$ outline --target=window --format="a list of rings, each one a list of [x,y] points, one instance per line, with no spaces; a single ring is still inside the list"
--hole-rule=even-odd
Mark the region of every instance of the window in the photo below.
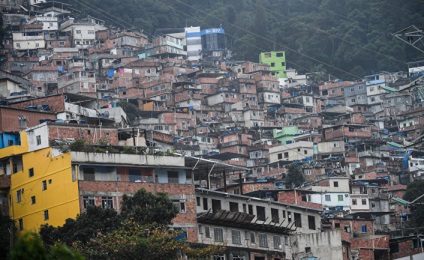
[[[271,208],[271,210],[272,222],[277,223],[279,223],[279,218],[278,209]]]
[[[203,208],[204,210],[208,210],[208,202],[207,198],[203,198]]]
[[[284,158],[288,158],[289,157],[289,153],[288,152],[284,152]]]
[[[256,207],[257,215],[256,213],[257,217],[257,220],[264,221],[265,221],[265,207],[258,206]]]
[[[212,211],[214,212],[218,212],[216,211],[221,210],[221,201],[219,200],[212,199]]]
[[[105,209],[109,208],[113,208],[113,198],[111,197],[102,197],[102,208]]]
[[[17,203],[21,202],[22,200],[22,189],[20,189],[16,191],[16,199]]]
[[[256,243],[256,239],[255,234],[256,233],[250,232],[250,239],[251,243]]]
[[[275,63],[271,63],[270,67],[271,65],[271,67],[275,67]]]
[[[329,195],[325,195],[325,201],[331,201],[331,196]]]
[[[357,205],[357,199],[352,199],[352,205]]]
[[[214,228],[214,241],[217,242],[223,242],[223,229],[221,228]]]
[[[49,219],[49,214],[48,210],[45,210],[44,213],[44,219],[45,221]]]
[[[216,255],[213,255],[212,260],[225,260],[226,258],[224,254],[220,254]]]
[[[59,46],[64,46],[65,44],[65,42],[63,41],[59,41]]]
[[[273,236],[273,239],[274,249],[280,249],[281,247],[281,237],[279,236]]]
[[[267,234],[259,234],[259,246],[264,248],[268,248]]]
[[[29,177],[33,177],[34,175],[34,169],[32,168],[31,167],[28,171],[28,173]]]
[[[281,160],[282,158],[282,153],[279,153],[278,156],[278,160]]]
[[[19,127],[22,128],[26,128],[27,126],[27,117],[25,116],[19,116],[18,119],[19,123]]]
[[[47,190],[47,182],[48,181],[44,180],[42,182],[42,188],[43,192],[45,190]]]
[[[289,237],[285,236],[284,239],[285,245],[288,246],[289,244]]]
[[[361,228],[361,232],[363,233],[367,233],[367,226],[365,225],[364,224]]]
[[[201,206],[201,201],[200,197],[196,197],[196,204],[197,206]]]
[[[209,226],[205,226],[205,234],[206,238],[211,238],[210,231],[210,227]]]
[[[39,46],[40,44],[39,43],[35,43],[35,47],[41,47]]]
[[[367,203],[366,199],[362,199],[362,205],[367,205]]]
[[[39,145],[41,145],[41,135],[37,135],[36,138],[37,147]]]
[[[298,227],[302,227],[301,215],[298,213],[294,213],[295,226]]]
[[[76,34],[81,34],[81,30],[76,30]]]
[[[173,204],[175,205],[178,210],[179,213],[186,213],[186,205],[184,200],[173,200]]]
[[[248,213],[252,215],[253,215],[253,206],[252,205],[248,205]]]
[[[19,219],[18,221],[19,225],[19,229],[21,232],[24,228],[23,219]]]
[[[31,198],[31,204],[36,204],[36,198],[37,197],[33,196]]]
[[[343,201],[344,199],[343,200],[343,195],[338,195],[338,201]]]
[[[232,212],[236,212],[240,211],[238,209],[238,203],[232,202],[229,203],[230,209],[230,211]]]
[[[308,253],[306,254],[311,253],[311,247],[305,247],[305,253]]]
[[[333,183],[334,187],[339,187],[338,182],[339,181],[334,181]]]
[[[237,230],[233,230],[231,231],[232,235],[232,243],[234,244],[241,245],[241,232]]]
[[[292,214],[289,210],[287,213],[288,222],[290,222],[288,223],[292,222]]]
[[[177,183],[175,184],[179,183],[179,173],[176,171],[168,171],[168,183]]]
[[[88,206],[95,206],[95,200],[93,196],[83,196],[83,206],[85,210]]]
[[[95,169],[93,168],[83,168],[83,173],[85,182],[86,181],[95,181]]]
[[[16,43],[16,47],[19,48],[21,47],[20,43]]]
[[[93,30],[88,30],[88,34],[95,34],[95,31]]]
[[[315,217],[313,216],[308,215],[308,223],[309,229],[314,230],[316,229]]]

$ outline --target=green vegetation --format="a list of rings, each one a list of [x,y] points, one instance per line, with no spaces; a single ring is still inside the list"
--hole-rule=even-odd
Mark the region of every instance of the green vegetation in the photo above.
[[[403,195],[403,199],[408,201],[410,202],[414,200],[420,196],[424,194],[424,189],[423,191],[424,184],[424,180],[418,180],[420,181],[415,181],[409,184],[408,184],[406,192],[404,196]],[[412,205],[411,208],[412,220],[415,227],[424,227],[424,205],[423,205],[419,203],[418,204]],[[422,202],[424,199],[423,197],[420,201]]]
[[[124,196],[122,202],[121,215],[114,210],[91,206],[75,219],[68,219],[62,227],[54,227],[47,225],[40,227],[40,235],[46,247],[52,251],[58,242],[63,243],[74,251],[79,252],[88,259],[176,259],[178,255],[184,254],[190,257],[207,257],[225,250],[222,246],[194,247],[184,239],[182,232],[175,231],[169,232],[167,226],[176,215],[178,211],[166,193],[159,192],[154,194],[141,189],[132,196]]]
[[[302,165],[293,163],[288,166],[287,167],[286,186],[288,188],[296,188],[303,184],[305,181],[305,179],[302,172]]]
[[[350,79],[371,74],[378,71],[393,71],[406,70],[406,62],[424,58],[422,53],[396,39],[391,34],[412,25],[421,26],[424,22],[424,1],[366,0],[351,1],[347,0],[290,0],[282,1],[260,0],[219,0],[215,1],[207,0],[202,1],[194,0],[132,0],[128,1],[108,0],[77,1],[65,0],[77,9],[104,20],[109,24],[122,28],[136,27],[150,35],[158,28],[169,28],[191,26],[199,26],[206,28],[222,26],[226,31],[228,48],[234,51],[235,59],[258,61],[259,53],[265,51],[286,50],[288,67],[296,68],[301,72],[321,72],[330,73],[342,79]],[[105,10],[108,14],[92,6]]]

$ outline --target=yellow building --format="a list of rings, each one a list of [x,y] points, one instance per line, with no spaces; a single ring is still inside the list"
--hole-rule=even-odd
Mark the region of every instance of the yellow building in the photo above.
[[[21,141],[21,145],[14,145],[0,149],[0,159],[4,162],[2,166],[3,174],[11,174],[11,180],[9,198],[9,213],[11,218],[15,220],[17,227],[19,231],[27,230],[38,231],[39,227],[44,224],[49,224],[55,226],[62,226],[67,218],[75,218],[80,212],[78,190],[78,181],[75,170],[72,172],[70,152],[67,153],[54,155],[54,151],[48,145],[48,136],[43,135],[47,128],[42,126],[38,126],[20,133]]]

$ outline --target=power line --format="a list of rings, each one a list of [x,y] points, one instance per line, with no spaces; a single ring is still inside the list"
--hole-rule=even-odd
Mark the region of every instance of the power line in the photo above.
[[[273,44],[279,46],[308,58],[319,63],[327,66],[344,73],[358,79],[362,79],[362,78],[358,76],[344,70],[336,67],[331,64],[325,62],[315,58],[308,55],[295,50],[285,45],[276,42],[267,38],[263,37],[240,26],[229,23],[224,20],[212,15],[190,5],[178,0],[175,1],[188,7],[198,11],[202,13],[207,16],[212,17],[221,22],[227,23],[234,27],[239,29],[256,37],[260,38]],[[185,15],[189,17],[194,18],[194,17],[188,14],[178,10],[173,7],[170,6],[172,9]]]
[[[381,56],[383,56],[391,60],[395,61],[404,65],[406,65],[406,62],[395,59],[394,57],[383,54],[363,46],[358,42],[354,42],[349,40],[345,40],[345,39],[334,34],[332,34],[321,29],[319,27],[313,26],[309,24],[298,22],[294,22],[302,26],[310,28],[315,31],[318,32],[334,37],[344,42],[358,47]],[[269,9],[264,7],[264,9],[278,16],[283,17],[290,19],[288,16],[281,14]]]

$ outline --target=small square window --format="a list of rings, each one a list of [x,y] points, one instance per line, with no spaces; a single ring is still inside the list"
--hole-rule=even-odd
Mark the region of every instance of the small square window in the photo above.
[[[339,187],[338,182],[339,181],[334,181],[333,185],[335,186],[333,187]]]

